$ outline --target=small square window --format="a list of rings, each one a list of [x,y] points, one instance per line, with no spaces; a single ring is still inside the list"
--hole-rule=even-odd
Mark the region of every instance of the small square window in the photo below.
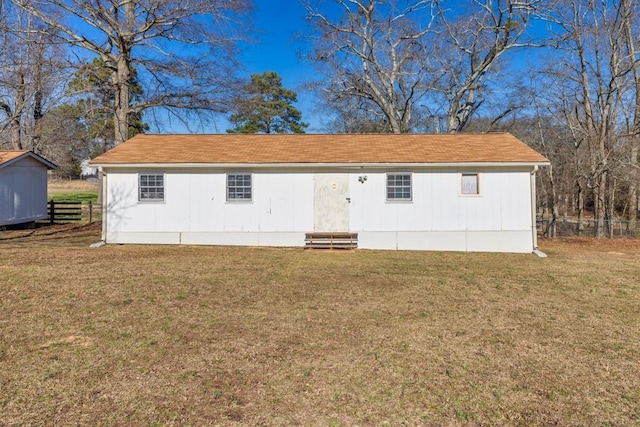
[[[412,177],[410,173],[387,173],[387,201],[412,201]]]
[[[227,174],[227,201],[252,201],[252,174]]]
[[[139,174],[139,201],[164,201],[164,174]]]
[[[478,174],[462,174],[462,194],[467,195],[475,195],[479,194],[479,183]]]

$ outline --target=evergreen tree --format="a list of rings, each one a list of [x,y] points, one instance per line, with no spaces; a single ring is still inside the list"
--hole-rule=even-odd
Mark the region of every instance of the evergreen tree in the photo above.
[[[276,72],[266,72],[261,74],[252,74],[250,82],[244,86],[244,92],[235,103],[234,111],[229,120],[235,127],[226,131],[230,133],[262,133],[266,134],[277,133],[303,133],[308,124],[301,121],[302,115],[300,111],[291,104],[297,101],[297,93],[282,86],[282,79]]]

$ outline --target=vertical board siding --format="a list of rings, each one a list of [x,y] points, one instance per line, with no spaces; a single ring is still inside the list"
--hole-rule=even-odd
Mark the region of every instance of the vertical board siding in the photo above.
[[[107,235],[126,243],[145,242],[268,245],[304,245],[304,233],[314,231],[315,199],[314,172],[271,172],[239,171],[252,173],[252,201],[226,201],[226,171],[180,171],[165,171],[165,200],[161,202],[138,202],[138,172],[108,172]],[[468,173],[479,173],[480,194],[463,196],[461,189],[461,171],[450,170],[422,171],[398,170],[412,173],[412,201],[386,201],[386,171],[335,172],[348,178],[348,231],[359,234],[359,247],[389,249],[479,250],[527,252],[532,250],[530,171],[473,170]],[[332,173],[322,172],[322,176],[329,179]]]
[[[310,231],[313,226],[313,174],[253,173],[252,201],[226,201],[226,173],[181,173],[165,172],[165,200],[161,202],[137,202],[137,173],[112,173],[108,177],[107,223],[111,232],[259,232]]]
[[[477,231],[530,230],[531,207],[529,181],[529,172],[481,172],[481,187],[479,195],[462,195],[460,188],[460,172],[427,172],[425,173],[413,173],[413,200],[409,202],[390,202],[385,199],[386,181],[386,173],[369,173],[367,181],[363,184],[357,182],[357,175],[353,175],[351,187],[355,189],[352,194],[351,231]]]
[[[0,225],[6,225],[45,219],[47,215],[47,166],[31,158],[24,158],[0,170]]]

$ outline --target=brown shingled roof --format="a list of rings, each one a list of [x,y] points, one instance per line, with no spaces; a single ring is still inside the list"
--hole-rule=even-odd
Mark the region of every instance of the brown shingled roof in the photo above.
[[[548,163],[547,159],[507,132],[481,134],[283,134],[267,135],[263,134],[169,135],[155,135],[139,134],[95,159],[90,163],[101,165],[132,164],[178,164],[182,163],[201,164],[298,164],[306,163],[327,164],[418,163]]]
[[[18,159],[23,158],[29,157],[34,159],[44,164],[47,168],[52,169],[57,169],[57,166],[46,159],[35,153],[31,151],[23,150],[12,150],[10,151],[0,151],[0,167],[6,167],[13,161],[18,161]]]
[[[23,150],[19,151],[15,150],[17,151],[0,151],[0,164],[2,164],[21,156],[26,153],[28,152]]]

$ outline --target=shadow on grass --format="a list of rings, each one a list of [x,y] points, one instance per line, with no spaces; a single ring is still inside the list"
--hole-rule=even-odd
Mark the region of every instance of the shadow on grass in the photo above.
[[[83,237],[89,234],[99,233],[101,229],[101,221],[94,221],[96,222],[79,224],[75,223],[59,223],[39,222],[7,226],[0,230],[0,243],[7,242],[33,241],[76,237]]]

